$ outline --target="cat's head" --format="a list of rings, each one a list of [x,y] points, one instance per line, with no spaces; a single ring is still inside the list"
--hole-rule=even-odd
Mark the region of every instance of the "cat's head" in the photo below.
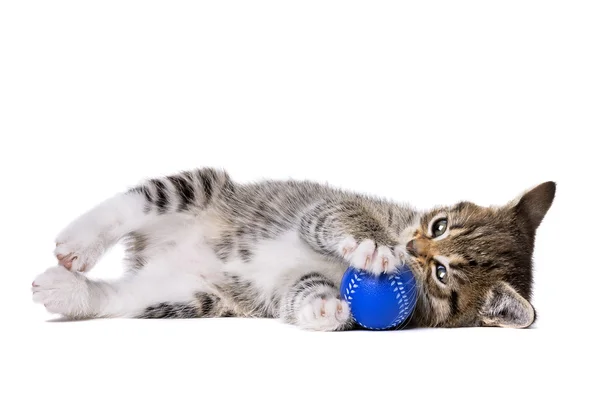
[[[536,230],[550,207],[555,196],[555,182],[547,182],[536,187],[503,207],[483,207],[467,202],[462,202],[450,207],[437,208],[422,215],[418,224],[411,229],[407,250],[411,256],[409,262],[421,286],[415,322],[419,325],[448,327],[467,326],[494,326],[523,328],[531,325],[535,319],[535,311],[530,302],[532,286],[532,258]]]

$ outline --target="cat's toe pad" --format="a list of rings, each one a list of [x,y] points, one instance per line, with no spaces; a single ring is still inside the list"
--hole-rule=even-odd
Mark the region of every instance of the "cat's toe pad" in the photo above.
[[[105,244],[99,236],[88,232],[79,232],[75,229],[67,229],[60,234],[56,241],[56,247],[54,252],[59,264],[70,270],[83,272],[88,271],[93,267],[104,253],[106,249]]]

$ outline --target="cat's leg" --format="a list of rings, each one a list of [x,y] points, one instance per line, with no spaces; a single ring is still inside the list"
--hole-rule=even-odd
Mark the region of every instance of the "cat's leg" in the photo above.
[[[170,216],[197,216],[219,197],[228,195],[233,189],[233,184],[225,172],[209,169],[200,169],[166,177],[152,179],[139,186],[110,198],[73,221],[57,236],[55,254],[61,266],[77,271],[89,271],[109,248],[125,236],[129,234]]]
[[[72,319],[107,317],[166,318],[182,318],[225,316],[230,312],[222,301],[207,288],[203,281],[192,275],[167,271],[160,273],[152,272],[151,267],[113,282],[89,279],[86,275],[76,271],[70,271],[60,265],[49,269],[34,279],[32,288],[33,300],[44,305],[49,312],[62,315]]]
[[[60,265],[75,271],[88,271],[92,269],[106,251],[128,233],[133,231],[143,225],[151,217],[144,214],[145,200],[140,194],[132,192],[119,194],[103,202],[74,220],[57,235],[55,253]]]
[[[399,235],[395,235],[386,225],[384,218],[366,204],[356,201],[346,200],[342,201],[330,200],[315,205],[304,214],[301,221],[300,232],[301,237],[315,250],[323,255],[343,258],[349,265],[367,270],[374,274],[378,274],[390,272],[403,263],[407,256],[405,245]]]
[[[320,273],[314,272],[304,275],[294,282],[282,296],[280,316],[285,322],[296,325],[305,329],[323,331],[334,331],[350,329],[353,325],[348,304],[339,298],[339,290],[331,280]]]

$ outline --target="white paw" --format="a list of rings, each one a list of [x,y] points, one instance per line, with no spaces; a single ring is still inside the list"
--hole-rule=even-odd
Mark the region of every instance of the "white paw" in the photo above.
[[[87,218],[80,218],[72,223],[59,234],[56,240],[55,256],[57,257],[59,264],[70,270],[83,272],[91,270],[104,253],[107,247],[102,234],[102,229]]]
[[[84,317],[89,315],[90,305],[89,287],[87,278],[81,274],[76,272],[71,272],[61,266],[57,266],[48,269],[43,273],[37,276],[32,284],[33,301],[44,305],[49,312],[63,315],[74,318]]]
[[[321,331],[330,331],[341,330],[351,322],[350,317],[350,312],[348,304],[344,301],[333,297],[324,299],[320,297],[310,301],[301,308],[298,320],[300,326],[305,329]]]
[[[344,259],[350,263],[353,267],[366,270],[373,274],[377,275],[395,271],[397,267],[403,264],[407,258],[407,254],[404,246],[398,245],[393,248],[380,244],[376,244],[373,240],[367,239],[357,243],[353,237],[348,236],[341,242],[338,250]]]

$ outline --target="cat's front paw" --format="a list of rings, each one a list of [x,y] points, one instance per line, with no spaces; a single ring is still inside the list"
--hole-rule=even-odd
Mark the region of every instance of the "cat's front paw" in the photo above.
[[[310,301],[301,308],[298,318],[299,326],[305,329],[320,331],[331,331],[342,330],[351,324],[350,312],[348,304],[344,301],[334,297],[323,298],[319,297]]]
[[[48,269],[43,273],[37,276],[32,284],[32,289],[33,301],[44,305],[49,312],[62,315],[73,318],[78,318],[86,316],[89,312],[90,307],[89,300],[89,287],[87,279],[83,275],[76,272],[71,272],[61,266],[57,266]]]
[[[105,241],[102,236],[102,230],[98,227],[91,223],[88,223],[83,219],[76,221],[63,230],[56,238],[56,247],[54,252],[59,264],[60,265],[70,270],[83,272],[91,270],[106,251],[106,246]]]
[[[398,266],[402,265],[407,258],[406,248],[399,244],[393,247],[378,243],[372,240],[368,239],[357,241],[352,237],[348,235],[340,244],[338,250],[342,257],[352,266],[359,269],[363,269],[375,275],[386,273],[394,272]]]

